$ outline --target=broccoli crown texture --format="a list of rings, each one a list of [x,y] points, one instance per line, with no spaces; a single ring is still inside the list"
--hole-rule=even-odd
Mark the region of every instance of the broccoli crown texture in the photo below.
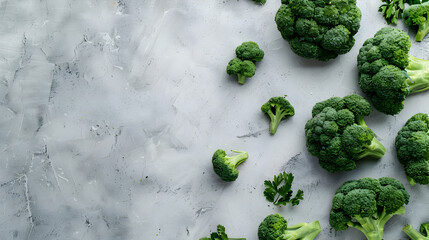
[[[422,41],[429,31],[429,2],[413,5],[404,10],[403,17],[406,25],[411,26],[417,26],[418,28],[415,40],[419,42]]]
[[[429,223],[422,223],[420,227],[420,233],[413,228],[412,227],[411,225],[406,225],[403,229],[404,232],[409,236],[411,240],[429,240]]]
[[[264,51],[260,49],[257,43],[250,41],[248,42],[244,42],[239,46],[236,49],[236,56],[240,59],[244,61],[244,60],[248,60],[254,62],[258,62],[262,60],[264,56]]]
[[[246,161],[248,157],[248,153],[243,151],[238,151],[230,150],[233,152],[238,153],[238,154],[230,157],[226,155],[225,151],[221,149],[219,149],[213,154],[212,161],[214,171],[222,180],[227,181],[235,181],[238,177],[239,173],[236,168],[239,165],[245,161]]]
[[[384,226],[389,219],[395,215],[405,213],[405,206],[409,201],[409,195],[401,182],[393,178],[387,177],[377,179],[369,178],[363,178],[359,180],[353,180],[345,182],[335,193],[329,219],[330,225],[336,230],[345,230],[349,227],[353,227],[363,232],[368,240],[382,240],[383,236]]]
[[[429,184],[429,117],[427,114],[419,113],[410,118],[399,132],[396,138],[396,147],[398,160],[404,165],[406,175],[411,185],[418,183],[421,184]]]
[[[363,97],[354,94],[342,98],[334,97],[318,103],[313,107],[312,114],[312,118],[305,124],[306,142],[307,148],[311,154],[319,158],[319,163],[321,167],[330,172],[345,171],[349,171],[355,169],[356,165],[355,161],[367,157],[371,157],[377,159],[381,158],[385,152],[385,148],[375,137],[374,133],[369,129],[364,121],[363,117],[370,115],[372,109],[369,103]]]
[[[373,38],[367,39],[361,48],[357,59],[358,63],[359,77],[359,85],[362,90],[370,99],[376,109],[386,114],[394,115],[400,112],[404,106],[403,102],[408,95],[424,91],[429,89],[429,61],[416,58],[410,55],[409,52],[411,45],[409,37],[406,33],[399,29],[386,27],[378,31]]]
[[[272,97],[269,101],[262,105],[261,110],[270,117],[270,132],[271,134],[275,134],[279,124],[282,120],[294,115],[295,113],[294,109],[290,102],[283,97]]]
[[[282,215],[278,214],[271,214],[266,217],[261,223],[258,229],[258,236],[259,240],[312,240],[320,233],[321,229],[319,222],[315,221],[311,223],[300,223],[293,226],[288,226],[287,222]]]
[[[246,60],[242,60],[238,58],[234,58],[229,62],[226,70],[229,75],[237,75],[239,84],[243,84],[245,83],[245,79],[254,76],[256,69],[255,65],[252,61]]]
[[[283,38],[289,42],[292,51],[296,54],[302,57],[316,59],[322,61],[327,61],[336,57],[340,54],[344,54],[350,51],[355,42],[354,36],[360,28],[361,12],[356,5],[356,0],[282,0],[282,4],[275,17],[277,27]]]
[[[225,231],[225,227],[221,225],[218,225],[217,228],[217,232],[214,232],[210,234],[210,237],[199,238],[201,239],[199,240],[246,240],[246,238],[229,238]]]

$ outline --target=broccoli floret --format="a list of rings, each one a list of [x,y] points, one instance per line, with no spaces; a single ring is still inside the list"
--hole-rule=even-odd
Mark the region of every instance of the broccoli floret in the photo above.
[[[312,240],[320,233],[321,229],[319,222],[315,221],[311,223],[300,223],[293,226],[288,226],[288,222],[284,219],[282,215],[278,214],[271,214],[266,217],[261,223],[258,229],[258,234],[259,240]]]
[[[384,226],[390,218],[395,215],[405,213],[405,209],[404,205],[408,204],[409,200],[409,195],[400,181],[393,178],[384,177],[379,179],[365,178],[345,182],[336,192],[334,196],[329,221],[331,226],[336,230],[345,230],[349,227],[354,227],[364,233],[368,240],[383,240]]]
[[[406,25],[411,26],[418,26],[418,30],[416,35],[415,40],[419,42],[423,40],[423,39],[429,32],[429,2],[425,2],[427,3],[413,5],[404,10],[403,17]]]
[[[363,117],[370,115],[372,109],[369,103],[361,96],[354,94],[343,98],[335,97],[326,100],[315,104],[312,111],[312,118],[305,124],[306,142],[307,148],[312,155],[318,157],[320,166],[329,172],[348,171],[355,169],[357,160],[367,157],[378,159],[382,157],[385,153],[385,147],[376,139],[372,130],[368,128]]]
[[[221,149],[219,149],[213,154],[212,161],[214,171],[222,180],[227,181],[235,181],[238,177],[239,173],[236,168],[242,163],[247,160],[248,156],[248,153],[243,151],[239,151],[231,150],[233,152],[238,154],[230,157],[226,155],[225,151]]]
[[[338,55],[348,53],[354,45],[355,41],[354,36],[360,28],[361,13],[360,9],[356,6],[356,0],[334,0],[330,1],[318,0],[282,0],[282,4],[276,14],[275,19],[278,28],[283,38],[289,42],[292,51],[296,54],[302,57],[316,59],[322,61],[327,61],[336,58]]]
[[[246,240],[246,238],[228,238],[228,236],[225,231],[225,227],[221,225],[218,225],[217,228],[217,232],[215,232],[211,233],[210,237],[199,238],[201,239],[199,240]]]
[[[376,109],[384,113],[392,115],[399,113],[404,107],[403,102],[408,95],[424,91],[429,89],[429,61],[416,58],[410,55],[409,52],[411,45],[409,36],[401,30],[394,28],[382,28],[371,38],[366,40],[363,45],[358,56],[359,84],[361,89],[370,99]]]
[[[266,2],[266,0],[252,0],[256,3],[260,3],[258,4],[264,5]]]
[[[254,76],[256,68],[254,63],[251,61],[246,60],[242,61],[242,60],[238,58],[234,58],[229,62],[226,70],[229,75],[237,75],[238,77],[238,82],[239,84],[243,84],[245,83],[245,79]]]
[[[292,116],[294,116],[295,112],[293,107],[288,100],[287,100],[283,97],[272,97],[269,101],[262,105],[261,110],[270,117],[271,120],[270,125],[270,132],[271,134],[275,134],[277,130],[279,124],[282,120]]]
[[[262,60],[264,56],[264,51],[260,49],[257,43],[250,41],[248,42],[244,42],[239,46],[236,49],[236,56],[240,59],[244,61],[244,60],[248,60],[254,62],[258,62]]]
[[[429,184],[429,117],[427,114],[419,113],[409,119],[404,126],[398,133],[396,140],[396,147],[398,160],[404,165],[406,175],[411,185],[413,186],[417,183],[427,185]]]
[[[411,225],[406,225],[403,229],[403,230],[411,239],[412,240],[429,240],[429,223],[422,223],[420,227],[420,233],[415,230]]]

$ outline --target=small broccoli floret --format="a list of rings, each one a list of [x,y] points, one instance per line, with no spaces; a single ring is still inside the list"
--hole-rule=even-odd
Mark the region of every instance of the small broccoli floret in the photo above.
[[[248,60],[254,62],[258,62],[262,60],[264,56],[264,51],[260,49],[257,43],[250,41],[248,42],[244,42],[239,46],[236,49],[236,56],[240,59],[244,61],[244,60]]]
[[[429,223],[422,223],[420,227],[420,233],[413,228],[412,227],[411,225],[406,225],[403,229],[403,230],[411,239],[412,240],[429,240]]]
[[[315,104],[312,111],[313,118],[306,123],[305,128],[307,148],[311,154],[319,158],[319,163],[321,167],[330,172],[345,171],[349,171],[356,168],[356,161],[366,157],[377,159],[381,158],[385,153],[385,148],[375,137],[374,133],[367,126],[363,118],[369,115],[372,110],[370,105],[363,97],[353,94],[343,98],[335,97],[326,100]]]
[[[238,177],[239,173],[236,168],[242,163],[247,160],[248,156],[248,153],[243,151],[239,151],[231,150],[233,152],[238,153],[238,154],[230,157],[226,155],[225,151],[221,149],[218,149],[214,154],[212,158],[212,160],[213,168],[215,172],[222,180],[227,181],[235,181]]]
[[[335,0],[331,1],[315,0],[282,0],[282,4],[276,14],[275,19],[278,28],[283,38],[289,42],[292,51],[296,54],[302,57],[316,59],[322,61],[327,61],[336,58],[338,55],[348,53],[354,45],[355,41],[354,36],[360,27],[361,13],[360,9],[356,5],[356,0]]]
[[[375,34],[373,38],[367,39],[360,50],[358,57],[359,84],[363,92],[367,94],[376,109],[384,113],[392,115],[399,113],[404,107],[403,102],[408,95],[424,91],[429,89],[429,61],[416,58],[410,55],[409,52],[411,45],[410,40],[407,34],[400,30],[395,28],[383,28]]]
[[[409,119],[404,126],[398,133],[396,140],[396,147],[398,160],[404,165],[405,172],[409,181],[412,186],[417,183],[427,185],[429,184],[429,117],[427,114],[419,113]]]
[[[403,17],[404,21],[406,25],[411,26],[417,26],[418,30],[416,35],[415,40],[419,42],[423,40],[423,39],[429,32],[429,2],[413,5],[404,10]]]
[[[358,229],[366,236],[368,240],[383,240],[384,226],[390,218],[395,215],[405,213],[405,209],[404,205],[408,204],[409,200],[409,196],[401,182],[393,178],[384,177],[379,179],[365,178],[358,180],[354,180],[346,182],[337,190],[334,197],[329,221],[331,226],[336,230],[345,230],[349,227],[353,227]]]
[[[320,233],[321,229],[319,222],[315,221],[311,223],[300,223],[293,226],[288,226],[287,220],[284,219],[282,215],[278,214],[271,214],[266,217],[261,223],[258,229],[258,234],[259,240],[312,240]]]
[[[256,3],[260,3],[258,4],[264,5],[266,2],[266,0],[252,0]]]
[[[201,239],[199,240],[246,240],[246,238],[228,238],[228,236],[225,231],[225,227],[221,225],[218,225],[217,228],[217,232],[215,232],[211,233],[210,237],[199,238]]]
[[[277,130],[279,124],[282,120],[292,116],[294,116],[295,112],[293,107],[288,100],[287,100],[283,97],[272,97],[269,101],[262,105],[261,110],[270,117],[271,120],[270,125],[270,132],[271,134],[275,134]]]
[[[254,63],[251,61],[246,60],[242,61],[242,60],[238,58],[234,58],[229,62],[226,70],[229,75],[237,75],[238,77],[238,82],[239,84],[243,84],[245,83],[245,79],[254,76],[256,68]]]

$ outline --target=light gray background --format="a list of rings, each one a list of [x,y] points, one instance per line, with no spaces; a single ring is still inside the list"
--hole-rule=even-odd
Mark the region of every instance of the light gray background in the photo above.
[[[377,9],[381,2],[376,0],[357,2],[362,11],[361,29],[356,36],[356,45],[349,53],[327,63],[305,60],[293,54],[277,30],[273,19],[281,0],[269,0],[264,7],[247,0],[79,0],[0,0],[0,239],[107,239],[198,239],[215,230],[217,224],[224,224],[230,237],[246,237],[250,240],[257,239],[257,227],[266,215],[277,212],[283,214],[292,224],[319,220],[323,230],[317,239],[364,239],[363,234],[353,229],[337,233],[329,227],[328,216],[333,193],[346,180],[367,177],[393,176],[402,181],[412,196],[406,214],[392,219],[385,228],[385,240],[407,239],[400,229],[408,222],[417,228],[423,220],[429,220],[429,190],[427,186],[410,187],[395,156],[394,137],[407,119],[417,112],[429,112],[427,92],[409,97],[402,112],[396,116],[386,116],[376,111],[365,120],[388,150],[380,161],[361,161],[354,172],[330,174],[323,170],[305,148],[304,125],[311,115],[311,108],[317,102],[333,96],[343,96],[354,93],[361,94],[357,84],[356,56],[364,41],[386,24]],[[256,41],[265,52],[265,59],[257,65],[257,74],[242,86],[224,72],[228,61],[233,58],[235,46],[249,40]],[[305,193],[304,201],[297,207],[276,207],[266,201],[263,195],[263,181],[284,170],[295,173],[294,189],[302,188]],[[217,148],[246,150],[251,157],[239,167],[240,175],[236,182],[224,183],[212,172],[211,157]],[[285,95],[296,108],[296,115],[281,124],[275,137],[269,134],[269,121],[259,107],[271,97]],[[428,59],[428,37],[421,44],[413,41],[412,52],[416,57]],[[398,27],[408,32],[413,39],[414,33],[400,23]]]

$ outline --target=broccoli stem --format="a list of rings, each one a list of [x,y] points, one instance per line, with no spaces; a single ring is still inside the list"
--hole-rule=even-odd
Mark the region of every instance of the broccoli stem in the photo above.
[[[370,145],[367,147],[365,149],[361,154],[359,154],[357,158],[360,159],[361,159],[365,157],[369,157],[379,159],[385,154],[386,150],[384,146],[374,137]]]
[[[406,69],[405,68],[406,72],[409,78],[405,81],[408,86],[409,95],[411,94],[418,93],[424,91],[429,90],[429,60],[425,60],[414,57],[409,54],[409,63]]]
[[[425,237],[411,226],[412,225],[406,225],[403,229],[403,230],[411,239],[412,240],[422,240],[429,239],[428,237]]]
[[[300,223],[292,226],[288,226],[286,232],[283,234],[281,239],[292,239],[313,240],[320,232],[321,230],[319,221],[315,221],[311,223]]]
[[[282,120],[286,115],[291,114],[289,111],[281,110],[281,106],[277,105],[275,107],[275,113],[274,115],[273,111],[269,111],[268,114],[271,120],[270,125],[270,132],[271,134],[275,134],[279,125]]]
[[[248,153],[244,151],[242,151],[230,150],[235,153],[239,153],[239,154],[229,157],[225,157],[228,159],[227,162],[229,164],[232,166],[236,167],[245,161],[248,157]]]
[[[395,215],[405,214],[405,207],[403,206],[396,211],[389,214],[386,213],[385,208],[381,213],[377,213],[373,216],[367,217],[362,217],[358,215],[354,216],[357,222],[351,222],[353,221],[348,222],[348,226],[356,228],[362,232],[366,236],[368,240],[383,240],[384,227],[388,220]]]
[[[426,21],[423,24],[419,25],[419,26],[415,39],[417,42],[421,42],[425,36],[429,33],[429,17],[426,17]]]
[[[416,184],[415,180],[412,178],[408,176],[407,175],[407,179],[411,186],[415,186]]]
[[[236,75],[238,76],[238,83],[242,85],[245,83],[245,76],[241,74]]]
[[[356,123],[359,125],[366,127],[368,127],[365,122],[363,116],[356,116]]]

